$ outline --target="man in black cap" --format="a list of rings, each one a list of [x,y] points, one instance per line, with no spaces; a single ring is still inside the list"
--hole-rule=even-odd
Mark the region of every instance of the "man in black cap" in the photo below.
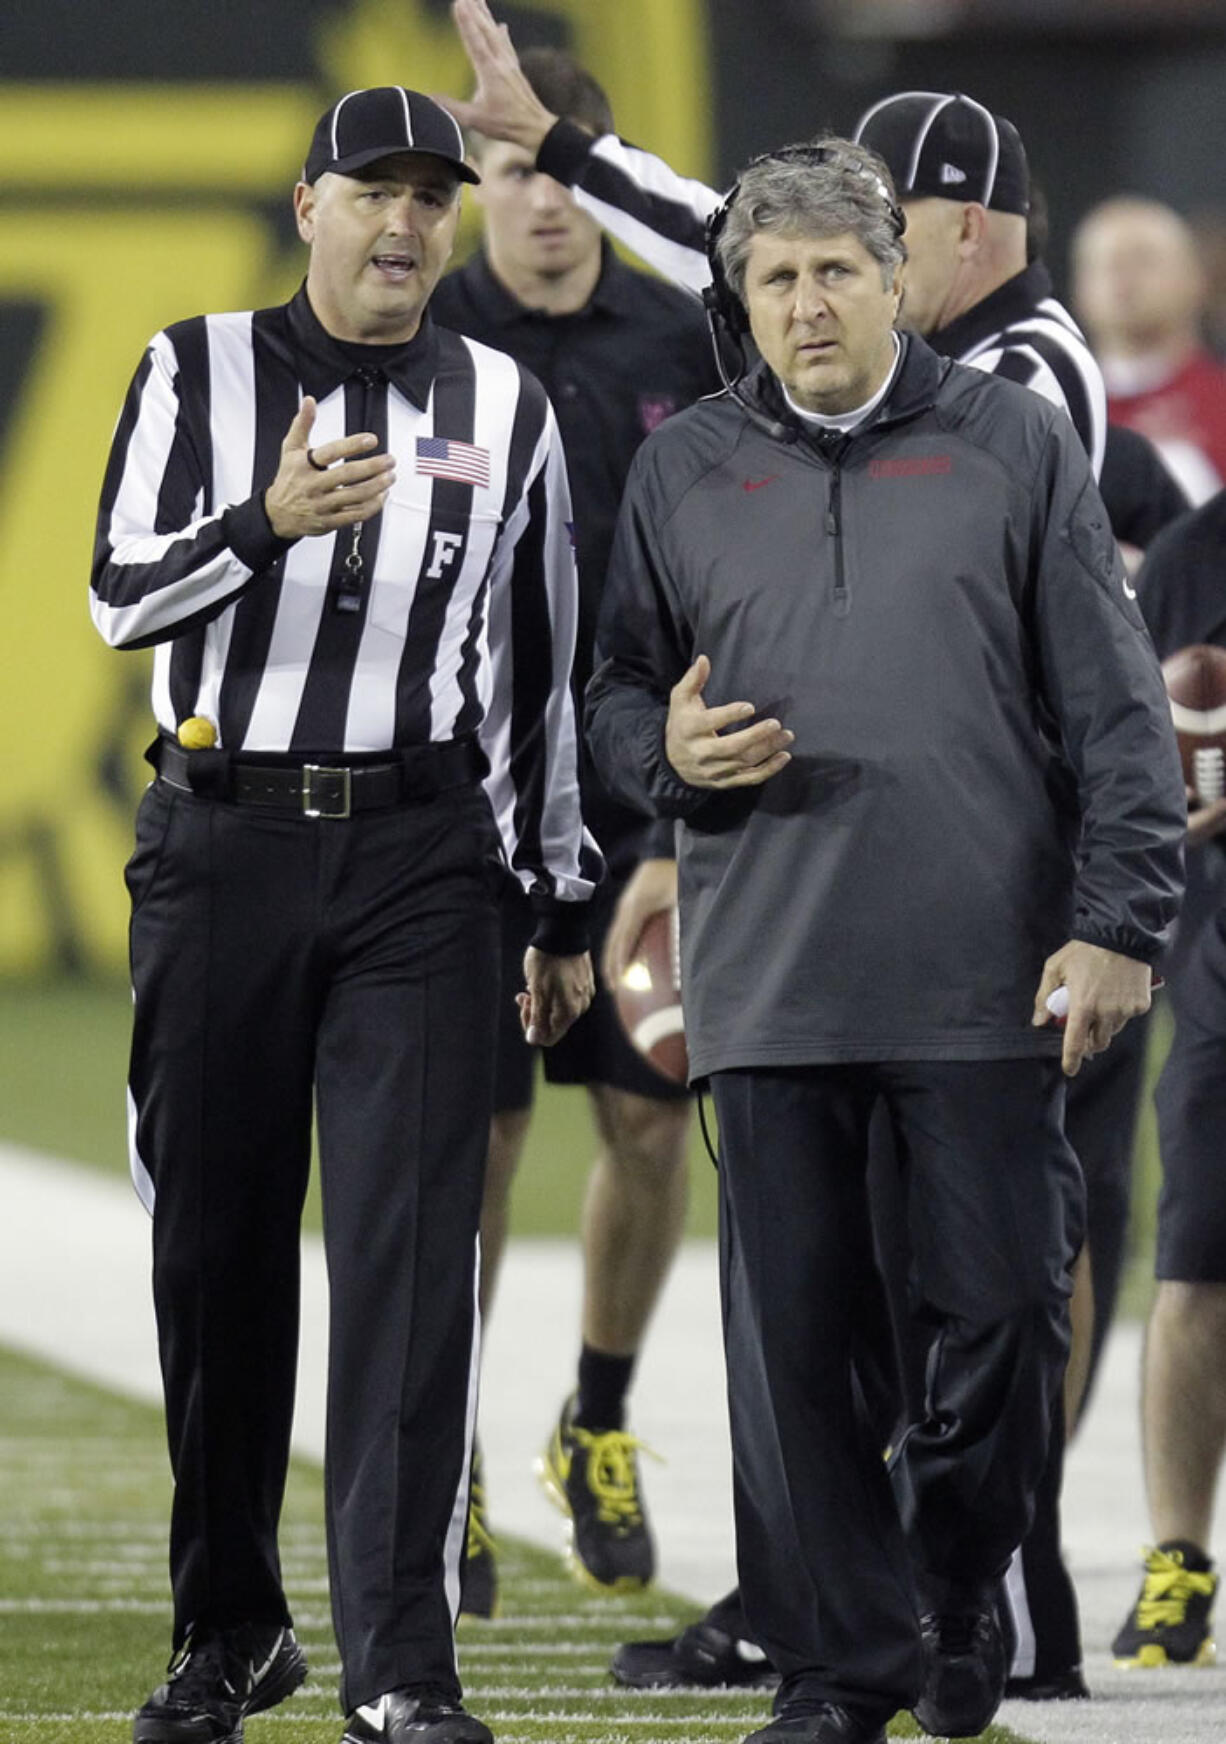
[[[175,1491],[170,1542],[175,1621],[170,1675],[135,1716],[134,1744],[241,1744],[244,1718],[290,1696],[307,1672],[282,1587],[277,1530],[290,1443],[297,1347],[299,1224],[316,1118],[331,1296],[326,1503],[332,1601],[347,1744],[492,1744],[489,1729],[462,1709],[454,1645],[476,1391],[475,1258],[491,1104],[499,977],[496,894],[509,865],[537,917],[518,1004],[528,1039],[550,1045],[588,1005],[592,984],[584,915],[601,863],[580,825],[570,669],[578,614],[570,506],[557,424],[540,383],[505,356],[432,325],[426,306],[453,247],[462,181],[474,181],[455,122],[430,99],[394,86],[348,93],[321,118],[293,198],[298,232],[311,251],[306,283],[284,307],[181,321],[152,339],[119,422],[101,499],[91,601],[95,624],[112,647],[154,647],[155,779],[142,800],[129,878],[135,1017],[130,1076],[134,1179],[153,1215],[154,1285]]]
[[[1014,124],[961,93],[904,92],[887,97],[864,112],[854,136],[880,154],[889,166],[907,217],[907,264],[904,324],[921,333],[938,353],[1018,381],[1068,410],[1097,475],[1101,470],[1106,432],[1105,392],[1099,371],[1076,324],[1052,294],[1051,279],[1041,259],[1032,259],[1028,247],[1030,176],[1023,145]]]

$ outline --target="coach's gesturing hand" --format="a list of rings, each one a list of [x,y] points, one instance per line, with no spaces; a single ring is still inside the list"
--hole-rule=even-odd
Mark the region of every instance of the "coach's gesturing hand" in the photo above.
[[[302,402],[283,441],[278,473],[264,494],[265,511],[275,534],[288,540],[325,534],[370,518],[382,510],[393,481],[395,464],[391,454],[370,454],[378,439],[373,433],[359,433],[339,438],[312,449],[309,444],[317,408],[315,400],[308,395]]]
[[[761,784],[784,768],[790,760],[789,746],[796,736],[772,717],[734,731],[725,731],[755,716],[754,704],[742,700],[714,707],[706,706],[702,693],[711,674],[710,660],[701,654],[671,691],[664,745],[669,762],[681,779],[696,787],[726,789]]]

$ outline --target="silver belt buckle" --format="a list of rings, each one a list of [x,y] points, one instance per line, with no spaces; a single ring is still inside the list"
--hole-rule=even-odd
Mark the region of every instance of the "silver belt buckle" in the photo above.
[[[351,817],[351,770],[347,767],[333,767],[314,765],[304,765],[302,771],[301,799],[304,816],[314,818],[345,819]]]

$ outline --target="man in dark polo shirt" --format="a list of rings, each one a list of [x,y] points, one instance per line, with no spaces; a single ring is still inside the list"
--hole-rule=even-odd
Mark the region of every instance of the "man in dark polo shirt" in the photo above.
[[[579,696],[591,674],[595,627],[624,479],[637,447],[665,418],[718,386],[705,322],[694,299],[620,262],[590,216],[519,147],[470,134],[469,153],[481,168],[485,247],[439,285],[433,307],[438,322],[509,353],[539,378],[553,402],[563,437],[574,506],[581,603],[573,682]],[[687,1193],[688,1094],[655,1073],[635,1052],[620,1029],[611,999],[599,979],[595,1003],[564,1049],[544,1057],[549,1081],[587,1085],[600,1143],[582,1214],[585,1284],[578,1380],[538,1465],[546,1489],[573,1521],[572,1555],[584,1575],[611,1591],[642,1586],[654,1573],[654,1553],[640,1492],[634,1439],[625,1432],[625,1399],[644,1332],[682,1231]],[[610,799],[583,758],[581,773],[584,818],[609,860],[606,894],[593,918],[593,955],[607,934],[631,944],[648,913],[672,901],[672,825],[654,840],[647,820]],[[481,1309],[489,1314],[506,1235],[509,1192],[531,1118],[535,1056],[510,1018],[501,1035],[482,1232]],[[613,127],[608,100],[599,85],[566,53],[541,48],[523,55],[524,72],[549,108],[597,134]],[[496,1570],[478,1467],[462,1603],[465,1611],[489,1615],[496,1600]],[[531,924],[526,904],[509,887],[503,913],[504,973],[517,982]]]

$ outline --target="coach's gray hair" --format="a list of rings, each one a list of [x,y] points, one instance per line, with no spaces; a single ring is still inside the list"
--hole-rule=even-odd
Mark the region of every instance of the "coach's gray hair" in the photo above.
[[[892,180],[883,159],[866,147],[830,134],[753,162],[743,174],[716,245],[720,267],[731,291],[744,302],[746,267],[753,236],[759,232],[829,236],[853,233],[881,267],[883,286],[889,287],[896,269],[907,258],[895,215],[898,210]],[[804,161],[803,150],[827,152],[826,161]]]

